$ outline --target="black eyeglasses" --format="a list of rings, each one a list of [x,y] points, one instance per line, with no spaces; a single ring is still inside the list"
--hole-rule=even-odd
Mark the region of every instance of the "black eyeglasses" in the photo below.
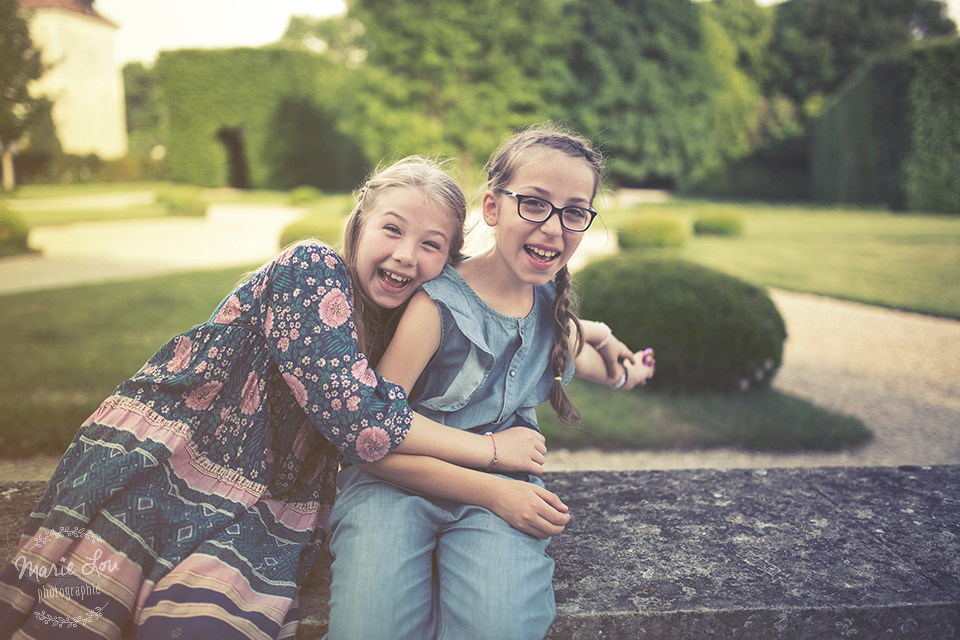
[[[593,208],[573,206],[557,207],[545,199],[534,196],[525,195],[503,188],[497,188],[496,191],[516,198],[518,203],[518,212],[521,218],[530,222],[539,223],[544,223],[557,211],[561,224],[564,229],[575,232],[583,232],[587,230],[598,213]]]

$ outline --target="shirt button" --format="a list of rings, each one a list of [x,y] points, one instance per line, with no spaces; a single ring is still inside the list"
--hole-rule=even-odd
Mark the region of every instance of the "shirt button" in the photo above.
[[[515,377],[516,376],[516,372],[515,370],[511,370],[509,373],[509,374],[511,377]]]

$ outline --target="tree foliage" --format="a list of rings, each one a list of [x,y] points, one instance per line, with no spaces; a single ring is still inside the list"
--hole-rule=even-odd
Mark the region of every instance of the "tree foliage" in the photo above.
[[[468,166],[482,163],[508,129],[531,121],[543,112],[542,87],[555,76],[563,45],[571,39],[560,18],[559,4],[553,0],[529,0],[520,4],[511,0],[469,0],[453,3],[442,0],[422,0],[413,4],[384,0],[356,0],[350,4],[348,16],[363,25],[360,41],[367,54],[356,95],[361,98],[351,129],[361,132],[366,148],[374,148],[379,140],[399,135],[403,152],[418,151],[449,153],[461,157]],[[396,148],[382,149],[378,155],[393,152]]]
[[[956,24],[946,16],[946,3],[936,0],[787,0],[775,7],[774,35],[770,44],[771,67],[765,89],[768,95],[784,94],[798,105],[808,104],[808,111],[814,111],[821,98],[833,92],[863,64],[879,54],[905,47],[916,38],[956,34]]]
[[[134,154],[146,155],[156,145],[161,143],[160,126],[160,104],[155,75],[152,69],[148,69],[140,62],[132,62],[125,65],[122,70],[124,85],[127,128],[130,152]]]
[[[9,155],[31,125],[42,112],[42,102],[29,94],[29,86],[31,82],[40,78],[45,70],[39,51],[34,48],[26,19],[20,15],[17,0],[0,0],[0,152],[6,156],[5,166],[12,170]],[[5,176],[5,185],[12,185],[12,176]]]

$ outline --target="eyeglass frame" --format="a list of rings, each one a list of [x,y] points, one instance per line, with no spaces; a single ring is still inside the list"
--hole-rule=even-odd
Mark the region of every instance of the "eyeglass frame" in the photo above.
[[[498,186],[495,190],[506,195],[517,198],[517,208],[518,214],[523,220],[537,224],[541,224],[546,223],[556,212],[562,228],[571,232],[582,233],[589,229],[598,213],[594,208],[572,205],[565,207],[558,207],[549,201],[539,196],[535,196],[523,194]],[[543,220],[531,220],[525,217],[521,212],[521,205],[524,199],[529,199],[539,200],[550,206],[551,210]],[[564,224],[563,217],[563,211],[567,209],[577,209],[584,210],[591,214],[590,219],[587,224],[583,229],[571,229]]]

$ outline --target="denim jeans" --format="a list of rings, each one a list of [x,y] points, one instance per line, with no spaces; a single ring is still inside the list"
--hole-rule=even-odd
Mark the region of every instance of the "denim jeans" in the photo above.
[[[330,518],[332,563],[329,640],[408,640],[451,639],[476,640],[543,639],[556,613],[552,583],[554,561],[544,552],[548,543],[518,531],[485,508],[425,497],[379,479],[354,465],[342,470],[337,479],[340,490]]]

